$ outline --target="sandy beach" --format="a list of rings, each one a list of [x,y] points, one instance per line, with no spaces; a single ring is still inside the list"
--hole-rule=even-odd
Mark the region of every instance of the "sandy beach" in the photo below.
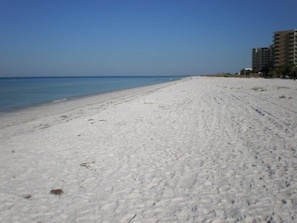
[[[117,222],[121,223],[164,222],[297,222],[297,82],[292,80],[194,77],[179,81],[52,104],[0,115],[0,222],[70,222]]]

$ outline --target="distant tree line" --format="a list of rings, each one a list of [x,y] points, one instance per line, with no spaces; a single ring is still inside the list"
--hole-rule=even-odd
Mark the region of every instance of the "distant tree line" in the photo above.
[[[297,77],[297,65],[282,65],[278,67],[265,67],[262,69],[258,71],[254,71],[247,74],[248,75],[254,73],[260,73],[262,77],[271,78],[287,78],[296,79]],[[245,72],[242,69],[241,73]]]
[[[265,73],[269,76],[267,77],[282,78],[287,78],[296,79],[297,73],[297,66],[295,65],[282,65],[280,66],[275,68],[267,69]]]

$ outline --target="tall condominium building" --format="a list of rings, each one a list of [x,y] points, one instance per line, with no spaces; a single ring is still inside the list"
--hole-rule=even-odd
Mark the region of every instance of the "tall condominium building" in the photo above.
[[[252,68],[254,72],[257,72],[262,71],[271,67],[272,56],[272,48],[268,47],[262,47],[260,48],[253,48],[252,51]]]
[[[278,67],[284,65],[289,66],[293,65],[297,65],[297,29],[292,30],[280,31],[274,32],[274,67]]]

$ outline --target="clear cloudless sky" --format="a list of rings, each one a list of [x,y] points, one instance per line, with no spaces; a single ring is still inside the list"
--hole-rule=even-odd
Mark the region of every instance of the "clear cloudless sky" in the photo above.
[[[19,0],[0,0],[0,76],[17,76],[114,75],[188,75],[211,74],[221,72],[228,72],[235,73],[246,67],[251,67],[251,52],[253,47],[266,47],[273,43],[273,32],[281,30],[297,29],[297,0],[133,0]]]

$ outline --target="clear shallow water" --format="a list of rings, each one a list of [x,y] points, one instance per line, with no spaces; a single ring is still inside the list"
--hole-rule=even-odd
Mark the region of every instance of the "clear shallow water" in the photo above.
[[[127,89],[166,82],[179,79],[182,77],[174,76],[157,76],[151,77],[148,77],[38,77],[16,78],[0,78],[0,112],[7,112],[44,103],[66,100],[72,98],[115,91]]]

